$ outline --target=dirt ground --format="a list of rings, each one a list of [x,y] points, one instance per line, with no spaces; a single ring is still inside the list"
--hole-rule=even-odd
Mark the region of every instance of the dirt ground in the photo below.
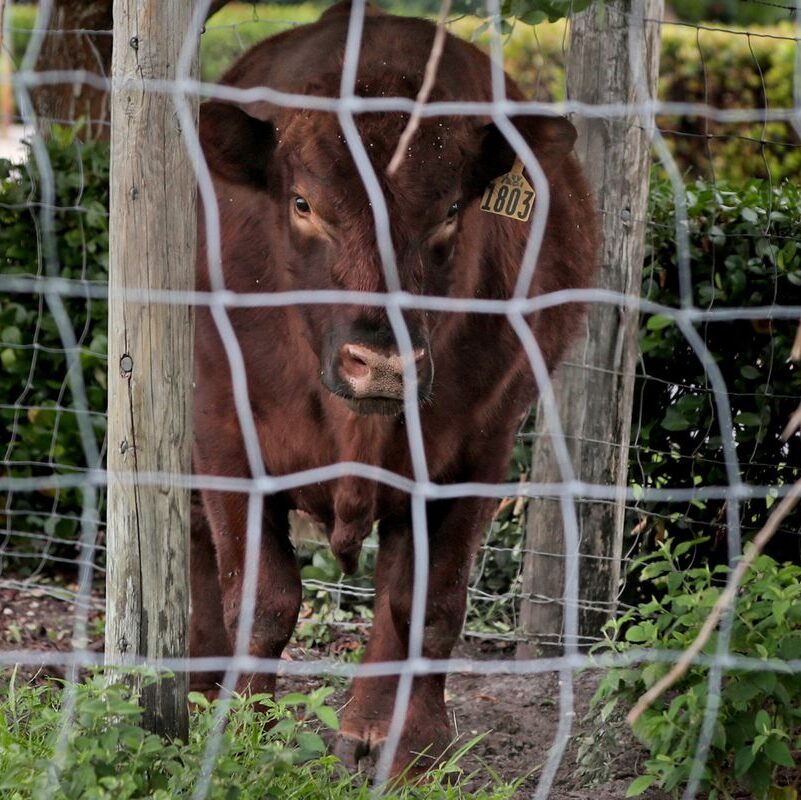
[[[446,692],[454,731],[466,741],[481,733],[491,731],[471,752],[464,764],[471,771],[476,770],[478,784],[493,771],[507,779],[527,776],[519,794],[522,799],[532,796],[559,722],[558,676],[554,674],[532,675],[505,675],[453,674],[448,677]],[[0,588],[0,650],[69,650],[73,609],[69,603],[51,596],[47,590]],[[602,786],[584,787],[575,765],[578,739],[587,732],[586,715],[597,677],[585,672],[576,676],[574,684],[576,702],[572,737],[549,796],[553,800],[622,800],[629,782],[638,774],[637,767],[644,754],[634,741],[619,742],[626,756],[610,766],[611,780]],[[454,655],[478,660],[509,655],[472,643],[461,643]],[[90,648],[102,650],[102,621],[101,604],[98,596],[89,624]],[[323,683],[322,678],[301,679],[285,676],[279,681],[279,691],[308,691]],[[294,659],[320,658],[324,652],[292,645],[285,656]],[[355,646],[357,636],[348,634],[331,642],[328,652],[340,653]],[[43,671],[27,667],[20,675],[40,680],[48,676],[62,676],[57,667]],[[654,789],[640,796],[646,800],[663,800],[667,795]],[[335,705],[344,703],[348,694],[343,686],[333,698]]]

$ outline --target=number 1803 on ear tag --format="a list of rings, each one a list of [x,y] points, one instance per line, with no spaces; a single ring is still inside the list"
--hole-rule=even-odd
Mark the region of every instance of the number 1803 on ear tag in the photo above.
[[[510,171],[489,183],[484,193],[481,204],[481,210],[524,222],[528,220],[534,203],[535,191],[523,175],[523,164],[518,158]]]

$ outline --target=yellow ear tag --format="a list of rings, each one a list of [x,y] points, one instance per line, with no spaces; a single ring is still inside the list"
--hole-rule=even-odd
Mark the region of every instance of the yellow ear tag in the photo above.
[[[523,175],[523,162],[517,158],[511,170],[488,184],[482,199],[481,210],[524,222],[529,219],[536,195],[534,190]]]

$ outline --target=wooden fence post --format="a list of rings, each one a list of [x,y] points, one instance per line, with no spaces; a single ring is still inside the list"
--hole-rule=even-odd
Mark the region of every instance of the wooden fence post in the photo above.
[[[171,95],[145,90],[142,79],[173,80],[182,43],[190,30],[194,0],[115,0],[112,72],[109,344],[108,515],[106,658],[108,664],[122,664],[139,655],[156,664],[160,658],[188,656],[188,627],[189,490],[178,486],[168,476],[191,473],[191,420],[193,313],[188,304],[150,303],[129,293],[165,289],[191,291],[194,287],[196,236],[196,180]],[[143,690],[144,723],[151,731],[187,739],[187,673],[181,672]],[[168,475],[157,485],[137,481],[139,474],[158,471]],[[195,52],[191,77],[196,77],[197,57]]]
[[[625,488],[638,340],[638,313],[601,303],[591,305],[586,328],[589,335],[574,348],[554,380],[560,417],[577,478],[590,482]],[[635,295],[640,291],[648,197],[650,150],[645,116],[632,109],[626,115],[591,119],[579,117],[573,120],[579,132],[577,152],[599,202],[603,235],[602,268],[597,287]],[[606,0],[602,14],[594,5],[571,19],[566,93],[570,99],[592,104],[633,104],[655,97],[658,73],[662,0]],[[529,502],[520,625],[526,639],[517,649],[520,657],[557,653],[563,643],[564,546],[562,517],[557,499],[537,498]],[[619,584],[624,520],[623,498],[615,502],[581,501],[578,508],[580,543],[580,643],[599,635],[601,625],[613,613]],[[532,481],[557,482],[562,478],[553,458],[552,445],[544,425],[544,415],[539,412],[533,452]]]

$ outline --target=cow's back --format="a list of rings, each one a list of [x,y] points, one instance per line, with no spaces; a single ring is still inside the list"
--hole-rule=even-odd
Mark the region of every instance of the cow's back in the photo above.
[[[322,76],[340,73],[342,69],[350,17],[340,6],[330,10],[315,23],[295,28],[265,40],[252,48],[223,76],[221,83],[242,88],[265,86],[282,92],[302,92]],[[431,51],[436,28],[430,21],[375,13],[365,16],[360,49],[358,76],[368,78],[389,65],[394,72],[407,73],[410,77],[422,75]],[[448,35],[437,73],[437,94],[441,99],[471,101],[487,101],[492,99],[489,59],[474,46]],[[522,96],[512,81],[507,78],[506,90],[509,97],[519,100]]]

